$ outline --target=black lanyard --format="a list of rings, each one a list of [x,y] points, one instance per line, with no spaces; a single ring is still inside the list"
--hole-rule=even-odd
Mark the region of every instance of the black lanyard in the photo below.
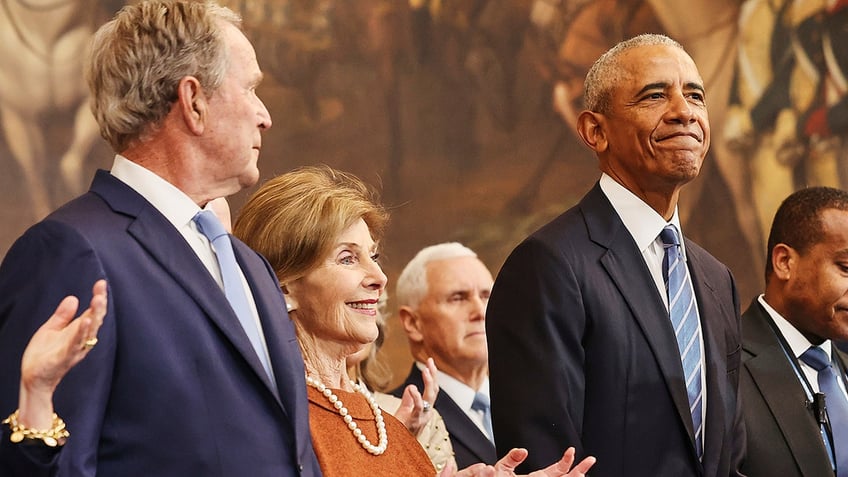
[[[798,380],[801,384],[807,398],[806,407],[811,410],[813,416],[819,425],[821,436],[830,460],[832,468],[835,472],[835,456],[832,441],[832,433],[830,423],[826,413],[825,394],[821,392],[814,393],[811,385],[807,379],[801,368],[798,360],[791,351],[791,348],[778,328],[770,316],[767,321],[775,335],[785,356],[793,370]],[[845,385],[844,378],[845,372],[840,359],[836,359],[839,375]],[[831,361],[834,361],[831,356]]]

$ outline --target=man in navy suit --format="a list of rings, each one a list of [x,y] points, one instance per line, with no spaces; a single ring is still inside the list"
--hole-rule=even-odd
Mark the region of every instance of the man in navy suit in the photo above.
[[[257,182],[262,133],[272,125],[269,113],[255,91],[262,77],[253,48],[240,29],[240,20],[232,11],[207,3],[152,1],[129,6],[96,32],[87,71],[93,109],[103,136],[117,152],[111,172],[98,171],[89,192],[62,207],[28,230],[11,248],[0,269],[0,409],[14,407],[22,352],[31,335],[64,295],[73,294],[86,303],[91,297],[90,283],[105,277],[109,286],[108,316],[87,359],[68,373],[56,391],[55,408],[73,432],[56,465],[60,476],[277,476],[320,475],[309,433],[303,362],[279,286],[266,260],[234,238],[230,238],[237,263],[234,274],[245,291],[250,327],[259,334],[255,346],[223,291],[218,242],[213,246],[192,220],[211,199],[227,196]]]
[[[681,235],[677,205],[681,187],[698,176],[709,146],[710,134],[703,81],[691,57],[675,41],[660,35],[642,35],[618,44],[598,59],[585,78],[585,109],[578,117],[577,129],[585,144],[596,153],[603,177],[575,206],[527,238],[511,253],[497,276],[487,312],[487,324],[494,432],[499,453],[520,445],[530,450],[524,469],[542,467],[554,461],[567,446],[576,446],[578,456],[596,455],[592,477],[623,476],[713,477],[735,475],[744,449],[745,435],[737,397],[740,356],[739,313],[734,281],[729,270],[696,244],[681,237],[674,249],[675,264],[685,264],[686,309],[696,337],[681,348],[671,320],[665,281],[666,242],[660,234],[670,226]],[[691,363],[697,372],[685,375],[681,351],[695,350]]]
[[[442,417],[449,434],[459,468],[464,468],[476,463],[494,464],[497,460],[491,428],[491,418],[474,405],[475,397],[481,395],[488,399],[489,392],[488,373],[488,353],[485,331],[485,312],[493,281],[491,273],[473,251],[456,242],[424,247],[403,269],[396,286],[399,318],[406,331],[411,353],[416,361],[403,385],[392,392],[399,397],[410,383],[424,390],[422,371],[428,358],[432,357],[438,369],[437,381],[440,389],[433,405]]]
[[[765,277],[765,293],[754,300],[742,316],[743,364],[740,387],[748,439],[747,450],[742,469],[747,476],[822,477],[835,475],[829,449],[848,449],[848,443],[838,441],[848,424],[836,422],[838,400],[846,401],[845,389],[830,395],[819,384],[819,372],[805,361],[804,355],[812,347],[820,348],[844,382],[848,356],[835,350],[833,340],[848,340],[848,192],[828,187],[814,187],[797,191],[785,199],[776,213],[770,232]],[[833,456],[840,476],[848,474],[838,463],[839,451]],[[817,418],[828,414],[829,424],[821,424]],[[825,407],[815,394],[823,392]]]

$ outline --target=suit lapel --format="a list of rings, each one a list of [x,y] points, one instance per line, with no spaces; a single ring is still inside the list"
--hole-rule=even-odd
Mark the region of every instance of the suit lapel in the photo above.
[[[451,440],[460,442],[474,454],[479,461],[485,463],[494,462],[496,455],[495,447],[476,425],[446,392],[439,390],[434,406],[442,416],[449,433]],[[424,386],[422,372],[414,363],[406,384],[415,384],[422,392]]]
[[[105,171],[99,171],[92,186],[92,190],[99,195],[115,210],[135,218],[128,227],[128,232],[150,255],[195,301],[213,323],[232,344],[279,403],[279,399],[252,346],[223,292],[182,236],[163,215],[133,190]]]
[[[808,402],[806,395],[776,336],[769,325],[771,319],[759,303],[755,302],[750,312],[746,313],[742,321],[745,350],[753,356],[744,363],[756,388],[769,408],[797,465],[804,475],[833,475],[829,465],[829,459],[820,435],[820,431],[811,413],[802,403]],[[789,379],[798,385],[786,386]]]
[[[608,250],[601,258],[601,263],[628,304],[634,319],[642,331],[643,335],[656,359],[661,373],[682,422],[688,431],[694,452],[694,433],[685,386],[682,366],[669,316],[641,253],[618,215],[597,183],[580,204],[591,240]]]
[[[495,447],[487,437],[481,432],[477,426],[453,400],[445,392],[440,390],[435,405],[445,421],[449,433],[452,439],[459,441],[463,444],[482,462],[491,462],[491,456],[496,454]]]
[[[704,422],[704,462],[712,463],[717,462],[726,436],[725,427],[726,420],[725,403],[734,401],[728,398],[727,379],[727,348],[725,344],[724,329],[717,325],[723,322],[722,316],[734,316],[736,312],[725,312],[726,303],[716,295],[715,289],[709,280],[709,276],[703,268],[701,249],[687,240],[687,262],[697,302],[704,346],[705,384],[704,395],[709,397],[706,401],[706,412]]]

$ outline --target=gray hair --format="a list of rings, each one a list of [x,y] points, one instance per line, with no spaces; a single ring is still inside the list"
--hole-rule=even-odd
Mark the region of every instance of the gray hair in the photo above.
[[[426,265],[431,262],[441,260],[466,257],[477,257],[476,253],[469,248],[457,242],[447,242],[426,247],[419,251],[415,256],[405,267],[399,277],[395,286],[396,290],[397,307],[406,306],[416,307],[428,292],[428,285]]]
[[[167,0],[150,0],[123,7],[112,20],[102,26],[94,35],[91,52],[86,65],[86,78],[91,94],[91,109],[100,127],[101,135],[116,152],[122,152],[133,142],[154,130],[168,113],[177,97],[177,87],[181,79],[187,76],[195,76],[204,89],[212,93],[222,84],[228,67],[227,49],[221,31],[221,23],[228,23],[241,29],[241,17],[231,10],[211,2],[187,2]]]
[[[658,34],[642,34],[620,42],[600,56],[595,62],[588,72],[584,82],[584,107],[590,111],[602,113],[608,113],[611,107],[612,95],[616,82],[620,79],[619,60],[621,54],[635,47],[663,45],[678,48],[685,51],[680,43],[664,35]]]

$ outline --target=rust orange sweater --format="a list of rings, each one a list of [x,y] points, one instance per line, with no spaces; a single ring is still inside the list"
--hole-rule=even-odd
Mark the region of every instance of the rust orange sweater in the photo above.
[[[383,412],[388,441],[387,449],[382,455],[376,456],[369,453],[361,446],[347,426],[338,412],[330,403],[327,398],[316,389],[308,386],[309,411],[310,427],[315,451],[322,471],[325,477],[358,477],[362,476],[385,477],[395,477],[401,475],[405,477],[434,477],[436,472],[423,448],[405,426],[387,412]],[[378,443],[377,429],[374,415],[366,398],[360,394],[333,389],[333,391],[343,403],[363,433],[373,445]]]

